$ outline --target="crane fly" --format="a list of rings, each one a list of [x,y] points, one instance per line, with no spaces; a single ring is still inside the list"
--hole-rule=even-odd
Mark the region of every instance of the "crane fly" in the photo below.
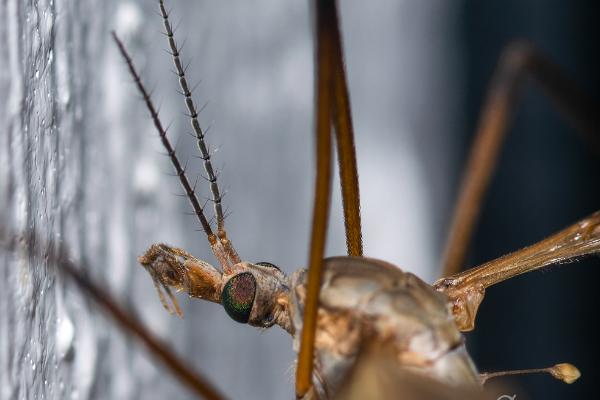
[[[398,368],[421,373],[451,386],[478,386],[491,375],[479,375],[466,350],[461,332],[473,330],[478,307],[487,287],[524,272],[598,251],[600,235],[598,225],[600,214],[595,214],[538,244],[461,274],[455,274],[462,261],[482,188],[485,184],[520,81],[524,74],[531,74],[561,103],[569,116],[586,131],[594,133],[595,126],[587,124],[593,109],[579,92],[565,89],[573,87],[555,66],[528,44],[518,43],[510,48],[501,62],[482,119],[480,131],[459,203],[448,247],[444,278],[430,286],[415,276],[384,262],[362,257],[362,247],[358,184],[351,116],[335,2],[316,2],[316,128],[317,160],[313,222],[308,271],[301,270],[289,277],[273,264],[242,262],[226,233],[219,189],[197,114],[164,3],[160,0],[160,9],[169,46],[211,189],[217,228],[214,234],[172,148],[152,103],[122,43],[114,36],[148,108],[163,143],[204,230],[220,268],[216,268],[181,249],[162,244],[153,244],[139,260],[150,274],[164,307],[171,313],[182,313],[171,290],[186,291],[191,296],[222,304],[229,316],[236,321],[263,328],[278,325],[293,336],[298,356],[296,391],[298,397],[334,398],[342,382],[354,365],[363,341],[378,344],[392,342]],[[332,124],[335,129],[340,166],[348,256],[323,260],[330,191]],[[567,363],[546,371],[569,382],[577,375],[576,369]]]
[[[567,383],[575,381],[580,373],[572,364],[562,363],[546,368],[486,373],[479,373],[466,349],[462,333],[474,329],[478,308],[484,298],[486,289],[509,278],[553,264],[567,262],[600,251],[600,212],[596,212],[540,242],[461,273],[475,221],[524,78],[531,77],[552,97],[566,117],[593,140],[598,131],[597,107],[550,61],[529,43],[519,42],[509,47],[501,59],[485,104],[461,189],[443,263],[443,276],[431,285],[387,262],[363,256],[358,180],[349,94],[346,81],[342,44],[335,1],[316,1],[315,87],[316,180],[308,267],[288,276],[272,263],[243,261],[226,232],[221,192],[201,126],[164,1],[160,0],[159,6],[169,47],[211,192],[216,224],[214,229],[169,139],[155,107],[124,45],[114,32],[113,38],[148,109],[157,132],[219,265],[215,267],[180,248],[160,243],[151,245],[138,260],[150,276],[163,306],[172,314],[183,315],[173,291],[185,291],[189,296],[220,304],[233,320],[261,328],[280,327],[291,335],[298,358],[296,377],[297,398],[385,398],[402,395],[415,398],[481,398],[479,390],[488,379],[515,373],[544,372]],[[67,250],[53,245],[58,251],[47,256],[118,321],[123,328],[143,341],[192,391],[205,398],[222,398],[221,394],[206,380],[193,371],[98,287],[78,272],[78,268],[66,258]],[[348,256],[324,258],[332,172],[332,143],[334,138],[338,155]],[[372,377],[386,375],[377,389],[368,387]],[[25,240],[37,241],[34,234]]]

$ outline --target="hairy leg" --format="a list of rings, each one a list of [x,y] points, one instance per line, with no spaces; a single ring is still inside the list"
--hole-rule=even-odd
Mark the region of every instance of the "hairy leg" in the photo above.
[[[488,262],[482,265],[437,281],[434,285],[435,289],[446,294],[451,302],[455,320],[460,330],[467,331],[474,329],[478,308],[484,297],[486,288],[521,274],[536,270],[548,265],[571,262],[585,255],[600,253],[600,210],[584,219],[549,237],[533,245]]]
[[[336,135],[337,152],[343,203],[347,248],[348,256],[363,256],[360,209],[360,197],[353,127],[349,94],[344,65],[343,49],[340,31],[340,25],[335,14],[336,20],[332,22],[334,38],[333,43],[334,50],[333,87],[333,112],[332,117]]]
[[[315,0],[317,41],[316,62],[316,160],[316,176],[311,239],[310,246],[307,292],[296,375],[296,396],[301,399],[311,387],[314,353],[314,346],[319,294],[320,289],[330,203],[331,183],[331,126],[332,96],[334,61],[332,56],[334,36],[332,23],[336,18],[337,13],[335,0]]]

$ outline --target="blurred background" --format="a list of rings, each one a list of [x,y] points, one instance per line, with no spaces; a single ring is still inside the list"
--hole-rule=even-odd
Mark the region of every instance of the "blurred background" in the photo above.
[[[86,271],[231,398],[293,398],[294,360],[290,336],[277,328],[262,332],[231,321],[219,306],[181,298],[185,320],[166,314],[145,271],[135,261],[152,242],[168,242],[214,263],[204,237],[197,224],[164,155],[151,122],[108,33],[114,29],[122,37],[152,94],[182,160],[188,160],[192,180],[202,171],[172,67],[155,1],[105,1],[41,0],[33,3],[10,0],[0,3],[0,220],[16,233],[34,229],[45,239],[63,240],[75,259],[88,265]],[[356,134],[366,255],[390,261],[430,282],[438,277],[438,266],[458,184],[487,85],[501,50],[514,38],[528,37],[598,99],[597,5],[592,1],[350,1],[339,4]],[[211,147],[229,212],[228,232],[243,259],[274,262],[289,274],[306,264],[314,171],[312,130],[313,85],[311,13],[307,2],[247,1],[220,2],[180,0],[168,3],[192,84]],[[190,398],[189,394],[137,345],[114,328],[75,288],[44,268],[43,242],[0,257],[0,399],[127,399]],[[475,265],[536,241],[600,208],[599,155],[555,111],[549,101],[529,85],[520,103],[480,220],[467,264]],[[482,371],[549,366],[567,360],[582,369],[582,379],[570,387],[545,376],[511,379],[517,399],[591,398],[599,376],[597,335],[590,320],[597,314],[598,258],[520,277],[490,289],[481,308],[476,331],[467,337],[472,356]],[[327,255],[345,253],[340,196],[335,189]],[[200,177],[201,197],[209,194]]]

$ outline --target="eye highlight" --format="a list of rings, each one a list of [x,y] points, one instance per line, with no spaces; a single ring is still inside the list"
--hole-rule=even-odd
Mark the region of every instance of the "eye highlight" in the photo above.
[[[233,320],[242,323],[247,323],[251,312],[256,292],[256,281],[251,272],[243,272],[233,277],[227,282],[222,291],[221,302],[227,313]]]

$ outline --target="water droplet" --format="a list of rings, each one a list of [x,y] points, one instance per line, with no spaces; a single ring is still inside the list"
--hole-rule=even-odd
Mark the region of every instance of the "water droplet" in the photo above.
[[[121,35],[128,36],[135,34],[141,27],[143,23],[143,14],[138,6],[133,2],[123,2],[117,9],[115,20],[116,20],[116,29]]]
[[[157,190],[158,186],[160,183],[160,173],[155,164],[152,160],[143,157],[136,165],[134,170],[133,183],[134,189],[142,195],[149,195]]]
[[[70,319],[66,316],[65,316],[59,320],[57,324],[56,341],[56,347],[59,357],[63,358],[67,355],[73,344],[74,334],[74,327]]]

